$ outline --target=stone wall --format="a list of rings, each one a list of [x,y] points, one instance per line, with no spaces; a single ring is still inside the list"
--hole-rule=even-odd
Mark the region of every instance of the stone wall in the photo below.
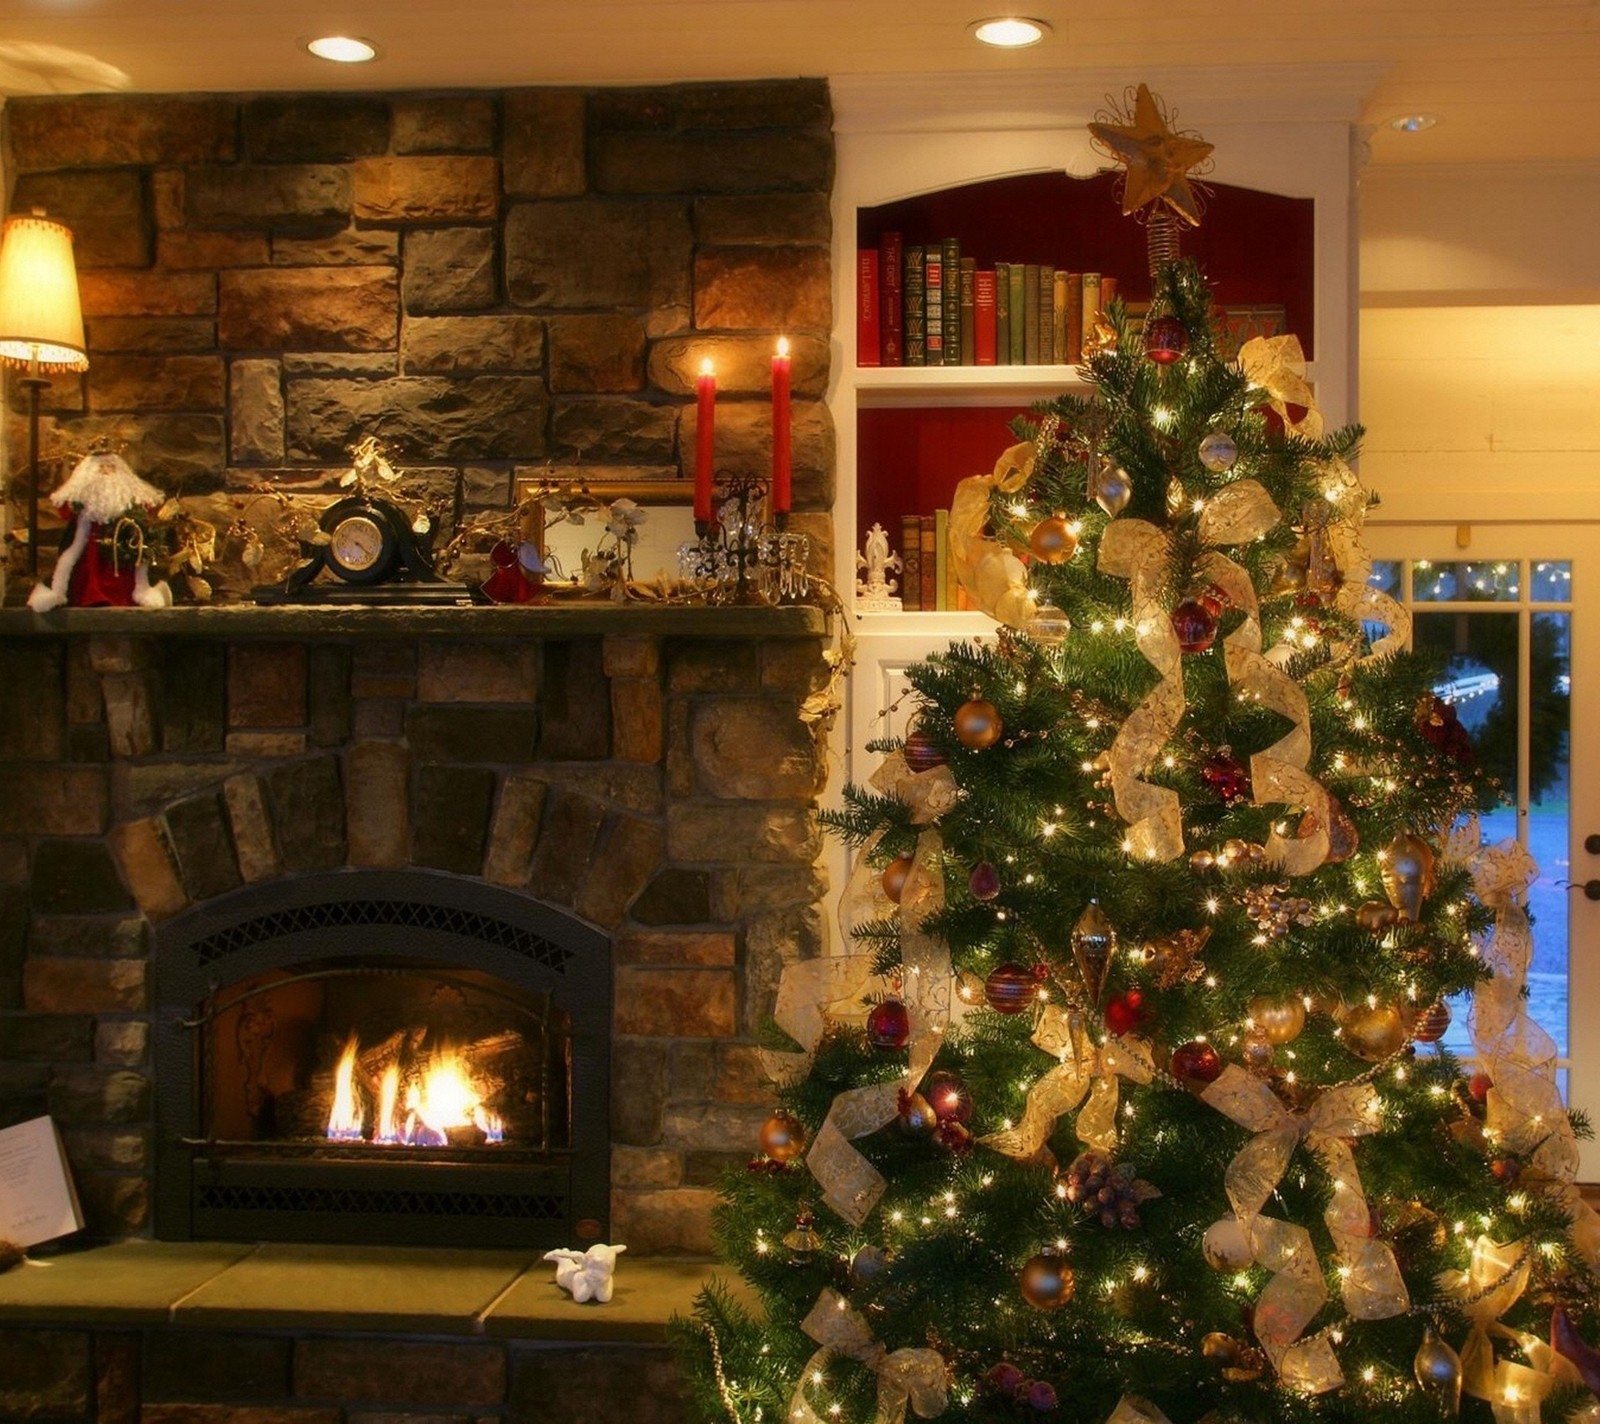
[[[27,98],[5,104],[12,211],[42,207],[74,229],[91,364],[86,376],[57,378],[45,393],[44,449],[81,450],[97,435],[114,434],[145,478],[198,499],[226,523],[229,502],[214,497],[266,484],[294,493],[330,492],[354,439],[376,433],[443,493],[462,481],[468,507],[506,507],[516,474],[582,469],[597,478],[680,480],[694,446],[693,379],[704,356],[719,372],[718,465],[764,473],[770,460],[769,359],[777,333],[793,342],[795,527],[811,535],[818,569],[830,568],[833,438],[825,403],[831,322],[829,192],[834,158],[826,84],[807,80],[618,90],[551,89],[449,94]],[[7,437],[14,470],[25,465],[26,438],[16,393]],[[221,579],[222,596],[238,596],[249,582],[240,570]]]
[[[146,1233],[153,1194],[150,924],[237,887],[338,868],[421,866],[521,889],[609,932],[614,946],[612,1234],[636,1249],[709,1249],[708,1219],[719,1171],[750,1156],[772,1095],[759,1070],[756,1040],[784,963],[822,947],[814,799],[823,782],[822,751],[795,713],[823,671],[816,637],[722,640],[621,635],[538,642],[525,639],[307,636],[318,610],[282,610],[285,642],[43,635],[0,640],[0,1126],[48,1111],[62,1127],[93,1235]]]
[[[312,1337],[171,1329],[101,1330],[0,1328],[0,1418],[66,1424],[503,1424],[530,1424],[555,1419],[577,1424],[679,1424],[685,1415],[677,1363],[663,1346],[540,1346],[517,1342],[420,1340],[328,1335]]]

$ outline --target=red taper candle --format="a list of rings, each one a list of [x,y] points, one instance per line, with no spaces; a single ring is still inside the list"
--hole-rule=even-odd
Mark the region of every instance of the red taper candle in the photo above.
[[[788,339],[780,337],[771,365],[772,433],[772,471],[771,508],[774,515],[788,514],[791,504],[791,362]]]
[[[696,383],[697,401],[697,432],[693,517],[697,523],[709,523],[712,513],[715,402],[716,384],[713,363],[707,359],[702,361]]]

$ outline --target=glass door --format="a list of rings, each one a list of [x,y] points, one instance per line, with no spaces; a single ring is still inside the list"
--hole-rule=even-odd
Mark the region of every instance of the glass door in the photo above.
[[[1600,603],[1600,526],[1531,524],[1521,525],[1369,525],[1366,540],[1374,555],[1373,582],[1412,609],[1414,646],[1436,652],[1446,663],[1436,692],[1456,706],[1460,720],[1472,735],[1479,760],[1503,785],[1505,805],[1482,819],[1486,841],[1515,837],[1525,845],[1541,867],[1527,898],[1536,949],[1528,978],[1531,1013],[1559,1045],[1562,1089],[1570,1105],[1600,1116],[1600,794],[1600,645],[1594,636]],[[1582,1144],[1582,1180],[1600,1181],[1600,1151],[1594,1142]],[[1466,1057],[1472,1052],[1463,1013],[1458,1013],[1445,1042]]]

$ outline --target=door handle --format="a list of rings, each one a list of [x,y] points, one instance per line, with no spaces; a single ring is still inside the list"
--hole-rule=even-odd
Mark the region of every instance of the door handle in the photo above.
[[[1592,878],[1583,883],[1569,882],[1568,888],[1572,890],[1581,890],[1590,901],[1600,901],[1600,878]]]
[[[1593,855],[1600,855],[1600,833],[1587,835],[1583,843],[1586,852]]]

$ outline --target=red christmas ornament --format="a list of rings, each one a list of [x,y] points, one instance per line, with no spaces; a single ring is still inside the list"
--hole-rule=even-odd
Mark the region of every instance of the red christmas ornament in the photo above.
[[[1014,1397],[1025,1378],[1022,1371],[1015,1365],[1005,1360],[991,1367],[981,1378],[985,1390],[1008,1400]]]
[[[1139,1026],[1147,1016],[1143,1006],[1143,993],[1137,989],[1130,989],[1113,997],[1106,1006],[1104,1017],[1108,1032],[1115,1036],[1127,1034]]]
[[[930,1075],[924,1085],[924,1095],[941,1123],[954,1121],[963,1125],[970,1120],[973,1109],[971,1098],[964,1082],[954,1074],[946,1071],[939,1071]]]
[[[1221,1074],[1223,1065],[1215,1048],[1208,1042],[1194,1040],[1183,1044],[1172,1051],[1169,1070],[1184,1086],[1196,1091],[1215,1081]]]
[[[1437,1001],[1418,1015],[1413,1026],[1412,1036],[1415,1041],[1422,1043],[1435,1043],[1442,1039],[1447,1031],[1451,1022],[1451,1012],[1447,1004],[1442,1001]]]
[[[908,768],[915,773],[925,772],[945,764],[945,757],[937,742],[924,729],[918,728],[910,732],[905,740],[903,755]]]
[[[1039,1380],[1032,1380],[1022,1387],[1018,1397],[1028,1408],[1036,1413],[1045,1414],[1055,1410],[1059,1402],[1056,1389],[1047,1381]]]
[[[1031,971],[1020,964],[1009,962],[996,967],[985,980],[985,997],[990,1007],[1001,1014],[1018,1014],[1028,1008],[1035,998],[1035,983]]]
[[[1148,320],[1145,325],[1143,337],[1145,353],[1150,360],[1162,365],[1168,365],[1178,360],[1187,350],[1188,334],[1182,323],[1174,316],[1167,314]]]
[[[973,1134],[964,1124],[954,1119],[940,1120],[934,1135],[935,1144],[951,1153],[963,1153],[971,1150],[975,1141]]]
[[[873,1006],[866,1018],[866,1034],[869,1044],[880,1052],[897,1052],[904,1049],[909,1042],[911,1034],[908,1010],[903,1002],[888,998]]]
[[[1200,771],[1201,780],[1219,796],[1225,804],[1230,805],[1249,800],[1251,793],[1251,783],[1248,768],[1225,747],[1205,762]]]
[[[998,872],[991,862],[984,861],[975,866],[969,875],[969,890],[975,899],[982,901],[991,901],[1000,894],[1001,884]]]
[[[1199,596],[1200,603],[1204,606],[1214,615],[1219,617],[1230,605],[1230,600],[1226,592],[1220,585],[1214,583],[1209,585]]]
[[[1493,1081],[1488,1073],[1480,1071],[1473,1074],[1468,1081],[1467,1088],[1470,1095],[1473,1099],[1479,1102],[1485,1101],[1488,1092],[1493,1086]]]
[[[1517,1159],[1510,1157],[1503,1157],[1492,1160],[1489,1165],[1491,1173],[1502,1185],[1511,1186],[1519,1179],[1522,1168],[1521,1164]]]
[[[1209,649],[1215,640],[1218,629],[1218,616],[1200,600],[1188,599],[1176,605],[1171,614],[1171,620],[1182,652],[1186,654],[1202,653]]]

